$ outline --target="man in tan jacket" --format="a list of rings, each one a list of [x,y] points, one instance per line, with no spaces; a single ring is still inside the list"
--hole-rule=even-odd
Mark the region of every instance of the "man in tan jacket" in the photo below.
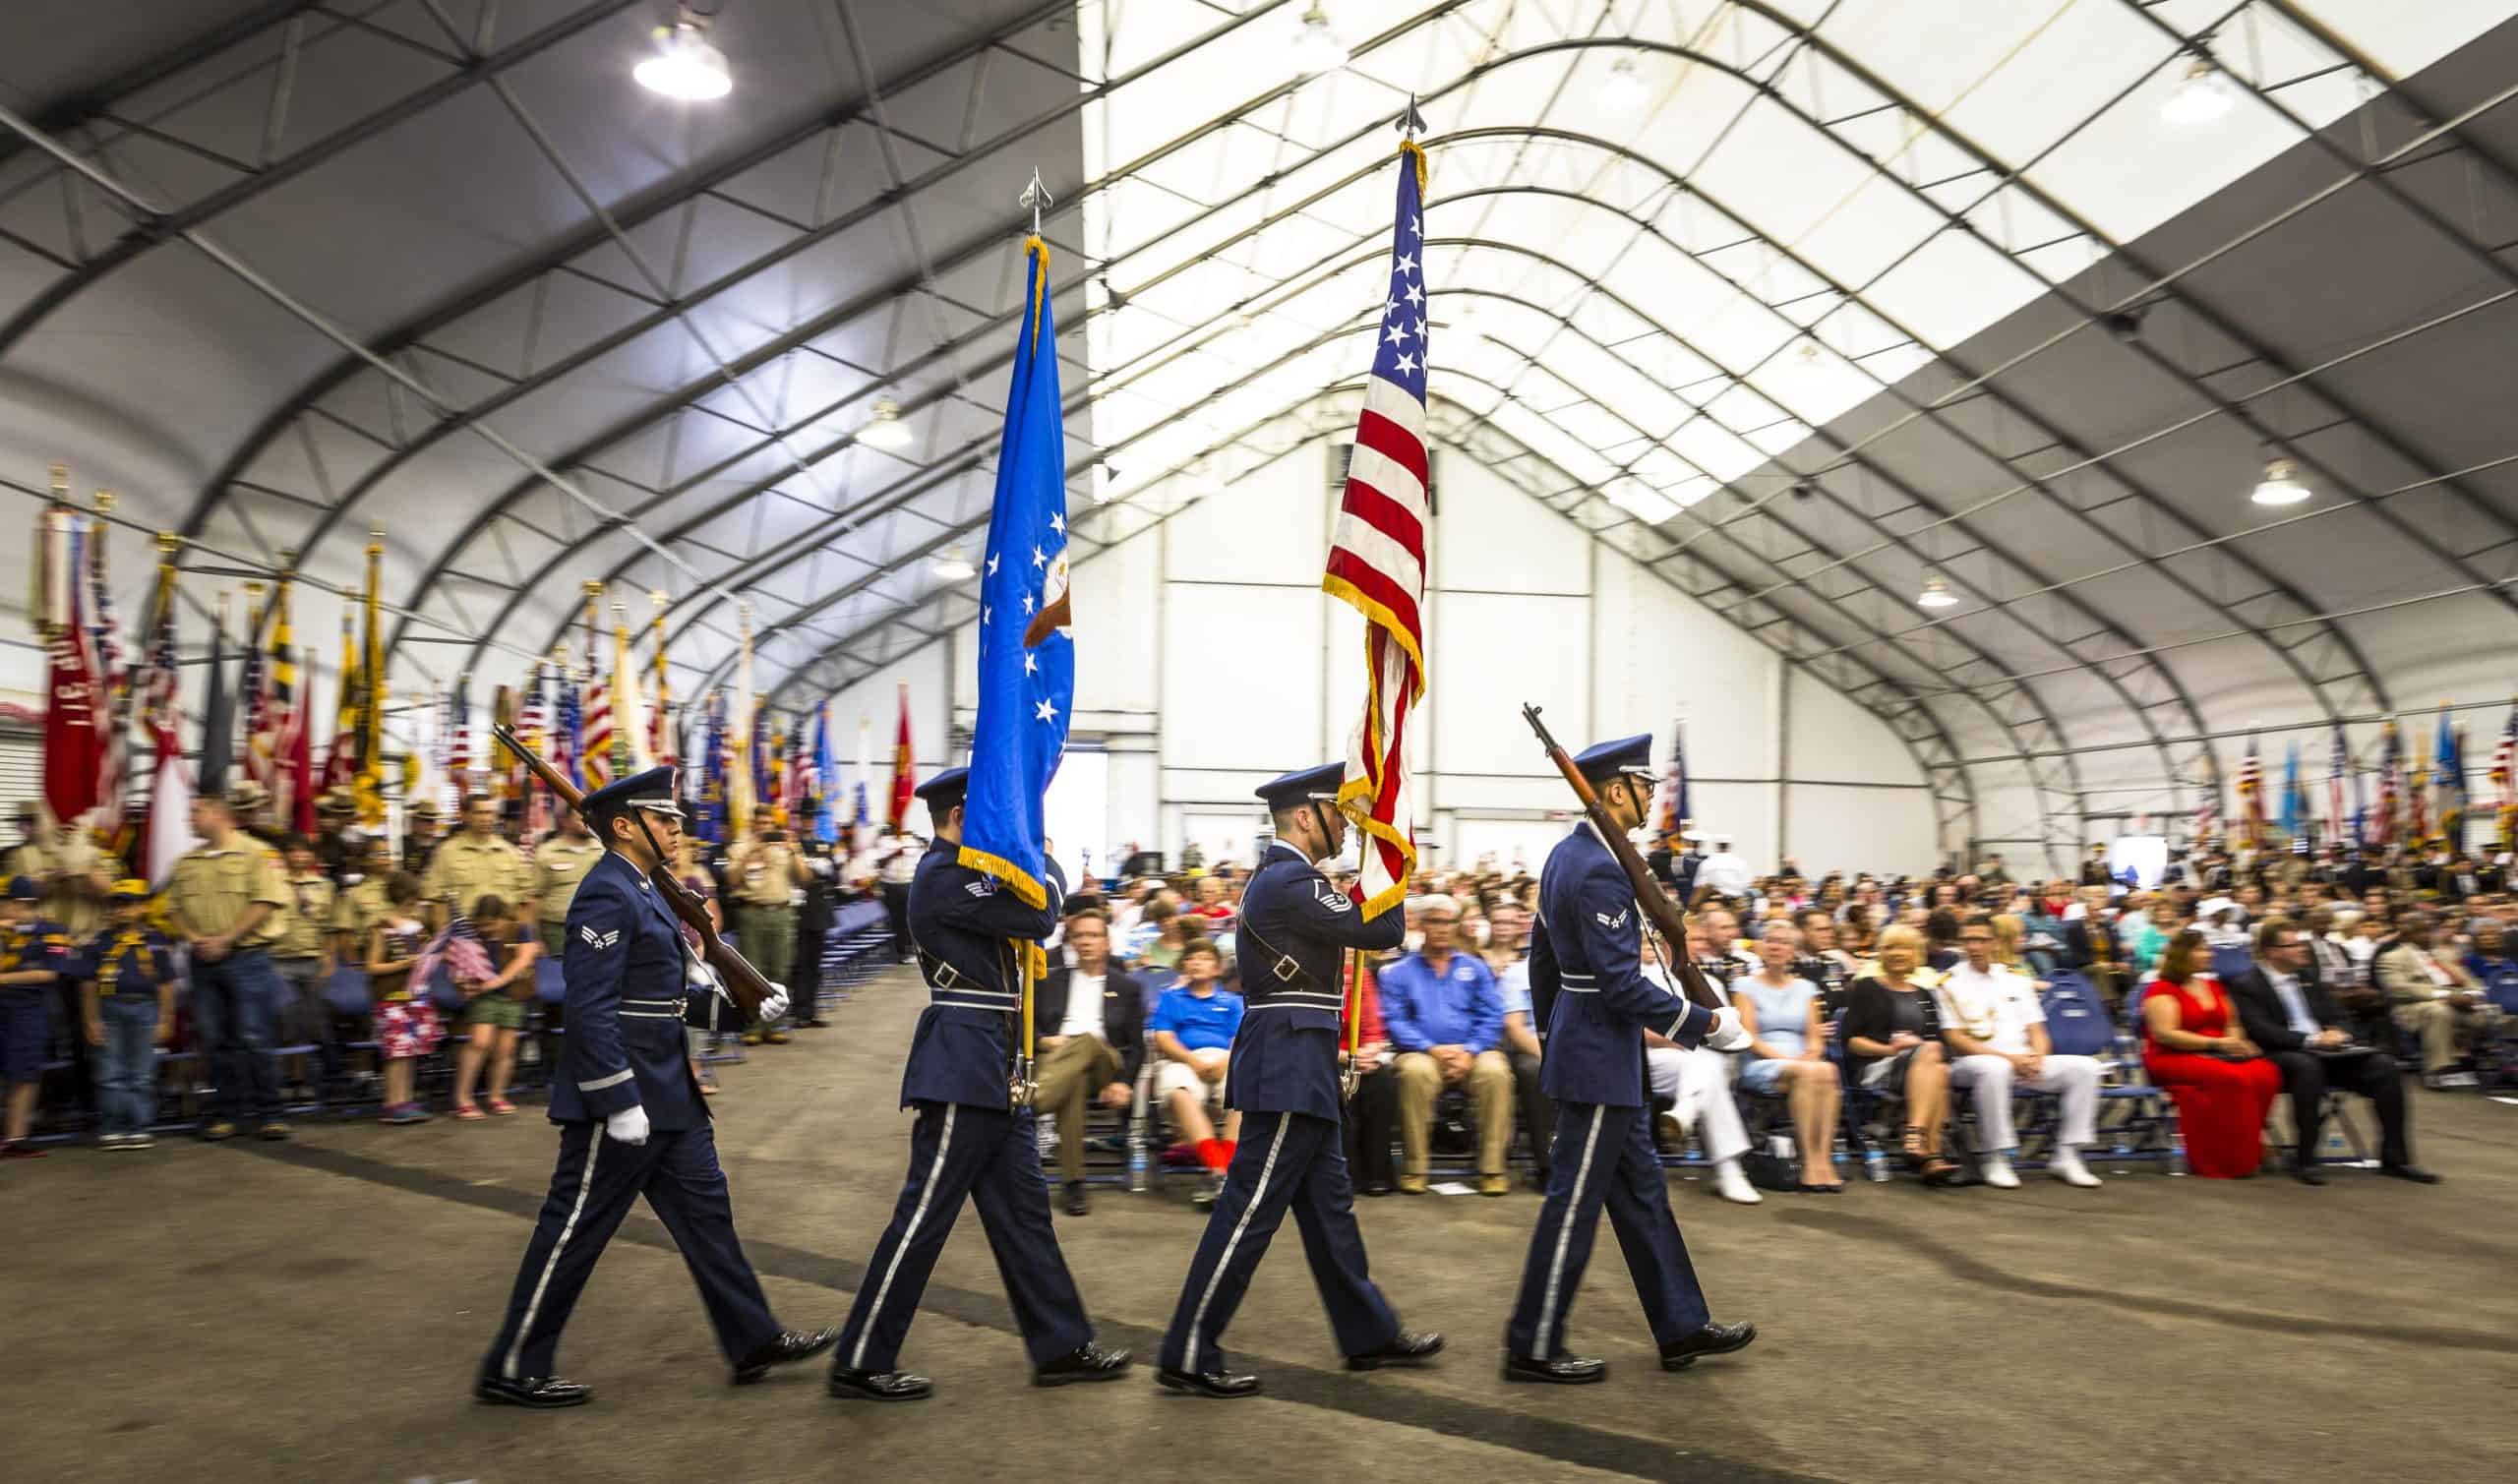
[[[2401,920],[2399,944],[2381,957],[2377,966],[2378,982],[2388,997],[2395,1025],[2421,1038],[2424,1084],[2432,1088],[2475,1085],[2473,1075],[2452,1070],[2463,1049],[2488,1039],[2502,1015],[2454,956],[2434,952],[2432,944],[2438,919],[2428,911],[2416,911]]]
[[[784,828],[783,814],[774,817],[733,848],[728,857],[729,889],[734,901],[734,923],[744,955],[773,983],[789,983],[797,946],[797,911],[794,894],[809,882],[809,872],[801,854]],[[776,1021],[746,1030],[745,1044],[785,1043],[790,1038]]]
[[[264,1139],[285,1139],[290,1131],[279,1115],[277,1063],[273,1051],[273,1014],[284,993],[268,950],[279,935],[279,919],[291,901],[275,855],[238,828],[236,814],[226,798],[208,796],[194,800],[191,826],[207,842],[178,860],[168,894],[172,923],[191,949],[192,1003],[202,1041],[211,1055],[218,1106],[202,1136],[213,1142],[235,1134],[239,1118],[257,1118]]]
[[[496,798],[481,793],[465,800],[462,831],[441,843],[429,859],[423,878],[423,896],[436,915],[434,920],[441,928],[452,915],[470,916],[476,903],[490,895],[510,904],[523,904],[532,896],[532,872],[520,852],[498,833],[500,808]]]

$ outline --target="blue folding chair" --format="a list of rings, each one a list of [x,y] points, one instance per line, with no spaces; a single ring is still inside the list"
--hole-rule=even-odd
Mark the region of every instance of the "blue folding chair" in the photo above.
[[[2210,972],[2215,979],[2226,981],[2254,968],[2251,952],[2244,946],[2223,945],[2212,948]]]

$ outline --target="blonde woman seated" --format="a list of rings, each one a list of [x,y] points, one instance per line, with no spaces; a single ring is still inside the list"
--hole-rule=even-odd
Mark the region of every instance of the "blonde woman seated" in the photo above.
[[[1843,1188],[1830,1158],[1841,1092],[1835,1066],[1827,1056],[1818,986],[1793,971],[1801,940],[1795,928],[1771,922],[1758,944],[1762,970],[1733,983],[1731,1000],[1752,1042],[1738,1079],[1745,1090],[1787,1097],[1802,1158],[1801,1190],[1833,1194]]]
[[[1959,1168],[1943,1155],[1942,1143],[1948,1107],[1948,1084],[1938,1004],[1929,986],[1940,978],[1922,969],[1924,935],[1903,923],[1880,934],[1877,971],[1857,980],[1850,990],[1842,1030],[1849,1071],[1862,1086],[1903,1102],[1905,1119],[1900,1149],[1905,1163],[1919,1171],[1927,1185],[1948,1185]]]

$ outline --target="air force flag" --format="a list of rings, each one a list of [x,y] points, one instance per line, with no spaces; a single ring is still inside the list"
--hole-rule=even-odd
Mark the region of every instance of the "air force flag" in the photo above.
[[[1027,306],[1014,364],[982,579],[978,703],[959,862],[995,878],[1035,908],[1046,905],[1044,798],[1061,760],[1074,687],[1074,659],[1069,618],[1063,424],[1054,324],[1048,286],[1049,248],[1037,235],[1025,243],[1029,264]]]

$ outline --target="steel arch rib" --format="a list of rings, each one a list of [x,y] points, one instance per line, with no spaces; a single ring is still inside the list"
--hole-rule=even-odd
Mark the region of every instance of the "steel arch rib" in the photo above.
[[[390,129],[563,42],[605,20],[642,4],[646,0],[590,0],[581,8],[382,107],[245,177],[183,206],[135,224],[105,249],[54,280],[0,326],[0,359],[4,357],[48,317],[91,285],[154,248],[206,223]]]

